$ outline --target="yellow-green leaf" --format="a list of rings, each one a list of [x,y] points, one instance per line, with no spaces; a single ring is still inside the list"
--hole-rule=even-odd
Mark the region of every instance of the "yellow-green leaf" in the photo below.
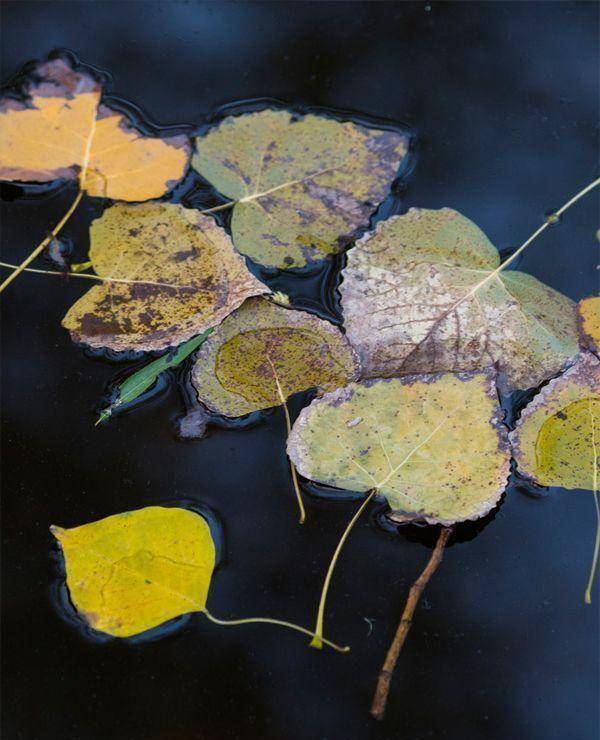
[[[600,362],[591,353],[582,353],[577,362],[562,375],[548,383],[524,409],[515,429],[510,435],[514,458],[517,463],[519,473],[544,486],[558,486],[568,489],[582,489],[597,490],[598,476],[598,455],[600,451]]]
[[[215,562],[215,549],[208,524],[202,516],[187,509],[152,506],[140,510],[123,513],[70,529],[53,526],[51,530],[60,543],[65,560],[67,584],[71,600],[78,613],[95,629],[117,637],[126,637],[138,634],[183,614],[205,610],[207,597]]]
[[[235,417],[254,411],[280,405],[283,398],[312,387],[328,390],[344,385],[357,377],[358,367],[355,354],[337,327],[308,313],[283,307],[261,298],[252,298],[247,301],[221,324],[200,348],[192,372],[192,381],[197,390],[199,400],[210,409],[226,416]]]
[[[600,297],[590,297],[580,301],[578,305],[580,333],[582,346],[586,347],[597,353],[600,351]]]
[[[411,209],[408,213],[382,222],[350,250],[340,289],[347,337],[359,353],[365,377],[389,377],[402,374],[478,370],[495,363],[503,375],[508,390],[535,386],[562,369],[578,352],[576,316],[574,302],[527,274],[515,271],[502,271],[489,277],[499,265],[498,252],[478,227],[456,211],[446,208],[439,210]]]
[[[106,210],[100,218],[93,222],[90,231],[90,259],[97,274],[108,280],[94,287],[74,304],[63,319],[63,326],[70,331],[73,340],[94,347],[108,348],[116,351],[127,350],[151,351],[175,346],[217,325],[249,296],[267,292],[267,288],[248,271],[243,259],[235,251],[227,234],[212,218],[176,204],[152,202],[138,205],[117,204]],[[125,282],[111,282],[109,278],[115,278]]]
[[[58,179],[79,180],[82,188],[90,195],[128,201],[141,201],[160,197],[170,190],[183,176],[188,166],[191,150],[190,141],[184,136],[154,137],[146,135],[134,127],[124,115],[101,103],[102,88],[99,82],[86,72],[73,69],[65,59],[58,58],[38,64],[29,77],[21,100],[10,94],[0,99],[0,179],[25,182],[44,182]]]
[[[383,130],[309,114],[299,118],[284,110],[265,110],[248,114],[229,117],[196,141],[197,149],[191,165],[233,203],[231,227],[235,248],[260,264],[278,267],[300,267],[343,250],[359,228],[368,224],[369,218],[388,192],[408,149],[408,138],[392,130]]]
[[[483,516],[495,506],[505,488],[509,470],[508,435],[503,424],[493,375],[489,372],[458,375],[419,376],[354,383],[315,399],[298,417],[288,441],[288,454],[298,471],[306,478],[347,490],[364,491],[375,489],[387,498],[397,520],[421,519],[431,523],[447,524]]]

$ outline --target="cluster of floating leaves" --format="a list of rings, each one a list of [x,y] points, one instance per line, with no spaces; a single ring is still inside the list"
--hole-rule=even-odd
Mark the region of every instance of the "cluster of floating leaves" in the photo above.
[[[60,56],[38,65],[18,89],[12,88],[0,102],[0,179],[25,183],[76,181],[78,193],[68,213],[0,287],[4,288],[54,241],[84,195],[104,199],[105,211],[91,224],[89,259],[77,275],[98,282],[70,308],[62,322],[76,343],[117,352],[168,352],[122,383],[119,396],[102,418],[150,388],[160,373],[192,354],[191,381],[201,407],[230,418],[282,405],[288,428],[287,450],[302,521],[304,512],[296,471],[309,480],[367,494],[336,550],[326,578],[315,633],[290,624],[321,645],[326,594],[335,562],[351,526],[373,495],[387,499],[394,522],[419,521],[446,526],[487,515],[505,491],[513,458],[520,473],[540,485],[592,489],[597,502],[600,427],[599,298],[586,299],[579,306],[530,275],[506,269],[546,224],[502,265],[497,249],[474,223],[452,209],[412,209],[363,233],[407,159],[409,139],[398,131],[315,115],[268,109],[225,118],[199,137],[144,134],[126,115],[103,102],[102,83],[89,71]],[[138,634],[180,615],[205,609],[214,563],[214,542],[201,514],[178,508],[150,507],[70,529],[51,528],[62,547],[70,595],[75,608],[92,628],[121,638]],[[343,329],[289,305],[251,272],[244,257],[265,268],[302,268],[350,248],[340,284]],[[202,211],[164,199],[191,167],[222,196],[222,204]],[[543,385],[509,435],[498,394]],[[319,392],[292,426],[285,402],[292,394],[314,388]],[[558,211],[558,216],[590,189],[590,185]],[[228,230],[216,219],[230,211]]]

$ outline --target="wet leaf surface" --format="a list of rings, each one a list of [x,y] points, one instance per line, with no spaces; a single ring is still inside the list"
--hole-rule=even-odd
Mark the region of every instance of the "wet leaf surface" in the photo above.
[[[398,521],[421,519],[431,523],[447,524],[483,516],[495,506],[505,488],[509,471],[508,433],[502,423],[494,379],[492,373],[475,373],[466,375],[410,376],[402,379],[374,380],[351,384],[314,400],[297,418],[288,442],[288,454],[300,474],[309,479],[348,490],[361,491],[378,490],[388,501]]]
[[[215,326],[248,297],[269,290],[248,271],[243,259],[233,249],[230,238],[212,218],[172,203],[148,203],[136,205],[117,204],[106,210],[102,217],[93,222],[90,231],[90,258],[96,273],[102,277],[130,280],[131,284],[108,282],[92,288],[74,304],[63,319],[63,326],[70,331],[73,340],[94,347],[108,348],[117,351],[130,350],[151,351],[177,345]]]
[[[65,59],[57,58],[38,64],[23,90],[23,96],[7,95],[0,100],[0,180],[26,182],[46,182],[60,179],[71,180],[81,179],[81,186],[89,195],[127,201],[141,201],[163,196],[182,178],[188,166],[191,148],[188,138],[180,135],[161,138],[144,134],[132,125],[125,115],[101,103],[102,90],[100,82],[87,72],[74,69]]]
[[[358,376],[358,367],[355,354],[337,327],[308,313],[282,307],[261,298],[252,298],[247,301],[218,327],[199,350],[192,372],[192,381],[198,393],[198,399],[211,410],[229,417],[241,416],[250,412],[280,405],[282,401],[278,385],[284,398],[301,391],[316,387],[328,390],[344,385]]]
[[[298,118],[286,110],[266,110],[227,118],[204,136],[197,139],[197,151],[192,160],[193,167],[226,197],[234,201],[231,228],[236,249],[262,265],[284,268],[300,267],[343,250],[359,228],[366,226],[371,215],[386,195],[408,151],[408,138],[394,131],[377,129],[310,114]]]
[[[65,562],[67,583],[71,600],[77,611],[93,629],[118,637],[127,637],[141,633],[183,614],[204,610],[215,562],[215,548],[208,524],[202,516],[188,509],[152,506],[143,509],[123,513],[70,529],[53,526],[51,530],[61,546]]]
[[[347,337],[360,354],[365,377],[387,377],[409,373],[453,372],[480,369],[495,363],[503,374],[508,391],[535,386],[562,369],[578,352],[576,318],[572,301],[530,275],[515,271],[499,272],[489,279],[490,274],[500,265],[498,252],[478,227],[456,211],[446,208],[440,210],[412,209],[406,214],[380,223],[373,233],[365,235],[349,253],[340,289]]]
[[[597,353],[600,351],[600,297],[592,297],[581,300],[578,304],[580,338],[582,346],[586,347]]]

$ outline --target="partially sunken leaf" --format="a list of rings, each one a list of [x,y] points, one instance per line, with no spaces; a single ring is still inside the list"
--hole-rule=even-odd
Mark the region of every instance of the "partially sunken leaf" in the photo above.
[[[600,362],[591,354],[583,352],[577,362],[562,375],[548,383],[524,409],[514,431],[509,434],[519,473],[544,486],[558,486],[568,489],[597,489],[598,464],[598,451],[600,447]]]
[[[0,100],[0,179],[25,182],[44,182],[60,179],[77,180],[84,169],[81,185],[89,195],[128,201],[141,201],[162,196],[182,178],[188,166],[191,148],[186,136],[154,137],[145,135],[133,126],[123,114],[101,103],[101,86],[90,74],[73,69],[65,60],[59,58],[38,64],[28,82],[22,100],[8,95]]]
[[[358,229],[368,224],[369,218],[386,195],[407,152],[408,142],[406,137],[394,131],[369,128],[349,122],[342,122],[315,115],[295,116],[284,110],[264,110],[259,112],[227,118],[204,136],[197,139],[197,150],[191,165],[225,196],[235,202],[231,223],[233,241],[238,250],[260,264],[278,267],[300,267],[343,250]]]
[[[90,232],[90,258],[97,274],[103,277],[130,280],[132,283],[106,282],[91,289],[71,307],[62,322],[74,340],[90,346],[121,350],[158,350],[177,345],[217,325],[249,296],[267,292],[267,288],[248,271],[243,259],[233,249],[229,236],[209,217],[175,204],[154,202],[140,205],[115,204],[92,224]]]
[[[408,373],[456,372],[480,369],[495,363],[504,375],[507,391],[535,386],[564,367],[578,352],[576,317],[573,302],[528,274],[514,271],[499,272],[489,277],[499,265],[498,252],[474,224],[456,211],[446,208],[439,210],[411,209],[408,213],[382,222],[350,251],[341,286],[342,304],[348,339],[358,351],[366,377],[388,377]]]
[[[592,297],[581,300],[578,305],[578,309],[580,322],[580,335],[582,346],[586,347],[597,353],[600,349],[600,297]]]
[[[493,376],[490,372],[458,375],[412,376],[400,379],[374,380],[351,384],[315,400],[300,413],[288,441],[288,454],[300,474],[309,479],[348,490],[365,491],[375,489],[387,499],[398,520],[422,519],[430,523],[450,524],[483,516],[495,506],[505,488],[509,469],[508,436],[503,425]]]
[[[51,531],[60,543],[65,561],[68,588],[71,600],[79,614],[95,629],[117,637],[127,637],[141,633],[185,613],[204,611],[215,562],[215,548],[208,524],[202,516],[186,509],[155,506],[116,515],[71,529],[52,526]]]
[[[261,298],[254,298],[247,301],[218,327],[199,350],[192,373],[192,381],[197,390],[199,400],[210,409],[226,416],[235,417],[254,411],[280,405],[282,401],[278,388],[278,383],[284,398],[314,386],[328,390],[344,385],[358,376],[358,367],[355,355],[340,331],[330,323],[304,312],[281,307]]]

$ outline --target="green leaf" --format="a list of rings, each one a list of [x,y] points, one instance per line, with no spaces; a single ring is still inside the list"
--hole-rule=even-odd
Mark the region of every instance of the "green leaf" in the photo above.
[[[170,368],[177,366],[199,347],[206,340],[213,330],[209,328],[207,331],[189,340],[177,348],[174,352],[170,352],[144,366],[135,373],[124,380],[118,387],[118,399],[109,407],[102,411],[96,425],[104,421],[110,417],[115,409],[134,400],[141,395],[155,383],[161,373]]]

